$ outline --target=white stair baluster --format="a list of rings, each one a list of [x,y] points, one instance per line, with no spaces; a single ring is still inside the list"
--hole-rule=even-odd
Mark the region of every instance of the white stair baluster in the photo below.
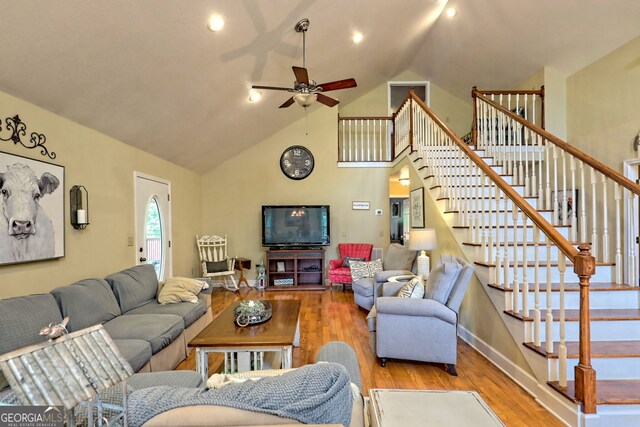
[[[609,253],[609,242],[608,219],[608,211],[609,207],[608,205],[609,201],[607,197],[607,178],[603,173],[601,176],[602,189],[603,189],[602,197],[603,215],[603,226],[602,249],[602,256],[601,260],[604,262],[610,262]]]
[[[523,219],[523,232],[524,236],[523,241],[523,265],[522,286],[522,290],[523,316],[527,318],[529,317],[529,297],[528,268],[528,255],[527,251],[528,247],[527,231],[528,221],[529,218],[521,211],[521,215]],[[531,337],[527,337],[527,341],[531,339]],[[517,250],[517,246],[513,248]]]
[[[553,335],[552,331],[553,325],[552,298],[552,285],[551,262],[551,241],[549,237],[545,235],[546,239],[547,256],[546,273],[546,305],[545,328],[546,352],[550,354],[553,353]]]
[[[514,231],[513,236],[514,255],[513,260],[513,310],[516,314],[520,313],[519,298],[520,300],[520,286],[518,270],[518,253],[517,249],[518,239],[518,224],[519,210],[516,204],[513,203],[512,215]],[[524,236],[526,239],[526,231],[524,231]]]
[[[534,250],[534,345],[538,347],[541,345],[540,326],[541,321],[540,306],[540,292],[539,269],[539,252],[540,232],[538,226],[534,224],[533,234]]]
[[[591,243],[592,247],[592,255],[597,261],[598,257],[598,246],[597,223],[597,199],[596,176],[596,171],[592,167],[591,172],[591,182],[592,192],[591,196],[592,202],[592,239]]]
[[[621,186],[617,183],[614,184],[615,208],[615,222],[616,220],[615,228],[616,248],[615,262],[616,284],[622,284],[623,282],[622,276],[623,266],[621,242],[622,241],[621,216],[621,203],[622,195]]]
[[[569,219],[571,228],[569,237],[572,242],[577,242],[577,206],[576,193],[575,170],[575,159],[572,155],[570,158],[571,184],[571,210],[569,213]]]
[[[566,337],[566,327],[565,304],[565,286],[566,258],[564,253],[560,252],[559,257],[558,269],[560,274],[560,294],[559,292],[560,304],[559,324],[560,330],[560,339],[558,351],[559,359],[559,382],[561,387],[566,387],[567,383],[567,360]]]
[[[586,199],[583,195],[584,200],[581,204],[575,208],[580,208],[580,236],[581,242],[587,242],[587,234]],[[586,189],[585,182],[584,162],[580,161],[579,165],[580,171],[581,189]]]

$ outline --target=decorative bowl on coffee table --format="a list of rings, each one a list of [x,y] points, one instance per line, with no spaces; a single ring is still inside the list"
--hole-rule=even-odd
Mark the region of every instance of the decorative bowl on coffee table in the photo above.
[[[272,317],[272,306],[269,301],[255,300],[250,300],[248,301],[242,301],[234,310],[234,322],[241,327],[257,324],[267,321]]]

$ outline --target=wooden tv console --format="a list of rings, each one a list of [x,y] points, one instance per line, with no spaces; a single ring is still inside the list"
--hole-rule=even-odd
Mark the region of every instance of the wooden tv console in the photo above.
[[[325,253],[324,249],[269,249],[267,252],[267,290],[321,290],[325,289],[325,284],[324,261]]]

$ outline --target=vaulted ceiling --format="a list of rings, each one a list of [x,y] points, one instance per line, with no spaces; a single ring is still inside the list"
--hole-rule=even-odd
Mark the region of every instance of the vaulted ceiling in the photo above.
[[[198,172],[205,172],[304,115],[302,107],[276,108],[290,96],[285,92],[266,92],[259,103],[248,102],[250,84],[293,85],[292,65],[302,66],[302,37],[293,29],[296,22],[305,17],[312,21],[307,36],[307,65],[312,79],[323,82],[353,77],[358,81],[358,88],[330,93],[344,104],[353,100],[404,71],[411,70],[464,99],[474,84],[482,88],[510,88],[546,65],[569,75],[640,34],[637,20],[640,15],[640,0],[405,0],[398,2],[386,0],[76,0],[52,1],[30,0],[0,0],[0,90],[18,97],[119,140]],[[215,33],[207,30],[209,15],[216,13],[225,17],[224,30]],[[356,29],[365,35],[362,43],[355,45],[350,38]],[[450,19],[442,11],[455,6],[458,15]],[[312,109],[329,107],[313,104]]]

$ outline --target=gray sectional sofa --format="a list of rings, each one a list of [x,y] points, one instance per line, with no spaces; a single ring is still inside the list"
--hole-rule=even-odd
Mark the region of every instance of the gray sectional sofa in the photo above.
[[[95,278],[82,280],[67,286],[57,288],[46,294],[38,294],[9,298],[0,301],[0,354],[45,341],[38,334],[41,328],[52,322],[59,323],[64,317],[69,316],[67,328],[71,332],[97,324],[102,324],[136,372],[154,372],[174,369],[188,355],[187,343],[212,321],[211,296],[206,290],[201,293],[196,304],[186,302],[162,305],[156,301],[159,285],[154,268],[150,265],[140,265],[110,275],[103,279]],[[0,371],[0,390],[7,385]]]

